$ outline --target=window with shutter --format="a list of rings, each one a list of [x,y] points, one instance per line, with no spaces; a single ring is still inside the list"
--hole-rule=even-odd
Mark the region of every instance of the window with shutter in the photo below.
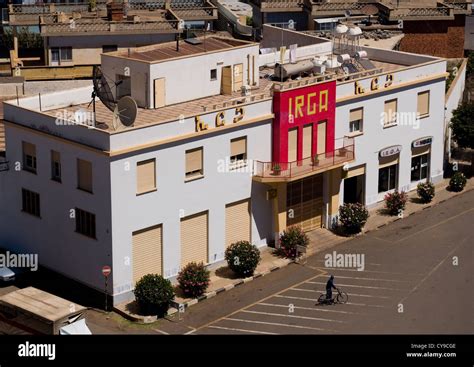
[[[362,131],[363,117],[363,108],[359,108],[350,111],[350,115],[349,120],[350,124],[349,128],[351,133],[356,132],[360,132]]]
[[[36,146],[33,144],[25,142],[22,142],[23,154],[23,170],[30,171],[28,172],[36,173],[37,165],[36,150]]]
[[[60,153],[52,150],[51,153],[51,179],[55,181],[61,182],[61,164]]]
[[[78,185],[78,189],[80,189],[91,193],[93,192],[92,171],[92,166],[91,162],[80,159],[77,159],[77,163]]]
[[[398,123],[397,122],[397,101],[398,100],[394,99],[392,100],[386,101],[384,105],[384,125],[389,125]]]
[[[246,137],[242,137],[240,138],[232,139],[231,142],[231,150],[230,161],[232,168],[239,166],[239,167],[246,163],[245,162],[245,161],[247,157],[247,139]]]
[[[420,117],[424,117],[429,115],[429,91],[425,91],[425,92],[418,93],[418,99],[417,103],[418,113]]]
[[[141,194],[152,191],[156,190],[156,163],[155,159],[150,159],[145,161],[139,162],[137,164],[137,194]]]
[[[185,156],[185,175],[186,181],[201,177],[203,176],[203,148],[202,147],[186,151]]]

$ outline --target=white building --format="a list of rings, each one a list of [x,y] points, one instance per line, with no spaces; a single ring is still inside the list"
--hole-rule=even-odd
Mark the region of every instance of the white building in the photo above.
[[[276,235],[289,225],[301,225],[306,230],[330,226],[337,218],[338,206],[345,201],[360,201],[370,206],[380,201],[385,193],[395,188],[408,190],[424,179],[439,180],[442,176],[445,60],[393,51],[363,48],[368,55],[347,73],[333,62],[325,71],[318,63],[319,74],[288,81],[273,81],[266,76],[274,73],[273,63],[282,56],[287,63],[290,52],[259,55],[259,44],[209,36],[196,44],[170,43],[103,55],[102,70],[116,99],[130,95],[138,105],[137,118],[130,128],[114,121],[114,114],[97,99],[95,119],[92,113],[91,90],[86,88],[30,98],[5,102],[6,158],[9,162],[9,171],[0,173],[1,207],[0,242],[13,251],[38,253],[41,264],[98,290],[103,288],[102,265],[112,265],[110,289],[115,304],[130,299],[135,281],[145,274],[153,272],[172,279],[190,260],[211,264],[222,261],[226,246],[238,240],[248,240],[260,247],[272,243]],[[286,48],[295,42],[306,45],[293,51],[298,64],[285,64],[288,70],[315,56],[322,62],[332,57],[329,41],[285,30]],[[383,112],[390,110],[416,117],[402,125],[403,115],[390,115],[384,125]],[[271,43],[281,39],[268,34],[264,39]],[[283,32],[269,26],[267,32]],[[265,44],[266,49],[281,45]]]

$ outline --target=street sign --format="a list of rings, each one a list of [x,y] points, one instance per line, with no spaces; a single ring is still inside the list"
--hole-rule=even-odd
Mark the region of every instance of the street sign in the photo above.
[[[106,277],[108,277],[110,274],[112,270],[110,266],[106,265],[107,266],[103,266],[102,270],[102,274]]]

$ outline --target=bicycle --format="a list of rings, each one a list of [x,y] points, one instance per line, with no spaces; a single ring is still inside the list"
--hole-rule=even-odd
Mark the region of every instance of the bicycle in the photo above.
[[[333,304],[344,304],[348,301],[348,297],[347,293],[337,288],[337,294],[335,295],[329,300],[326,298],[326,294],[321,294],[318,299],[318,301],[316,305]]]

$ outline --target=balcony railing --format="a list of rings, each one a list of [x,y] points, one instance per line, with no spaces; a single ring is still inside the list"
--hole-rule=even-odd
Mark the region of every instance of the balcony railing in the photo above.
[[[331,152],[322,153],[315,156],[292,162],[266,162],[256,161],[254,165],[254,177],[265,179],[269,181],[290,181],[313,173],[324,172],[336,166],[340,166],[355,159],[355,148],[353,138],[347,137],[336,140],[336,148],[339,144],[340,147]]]

